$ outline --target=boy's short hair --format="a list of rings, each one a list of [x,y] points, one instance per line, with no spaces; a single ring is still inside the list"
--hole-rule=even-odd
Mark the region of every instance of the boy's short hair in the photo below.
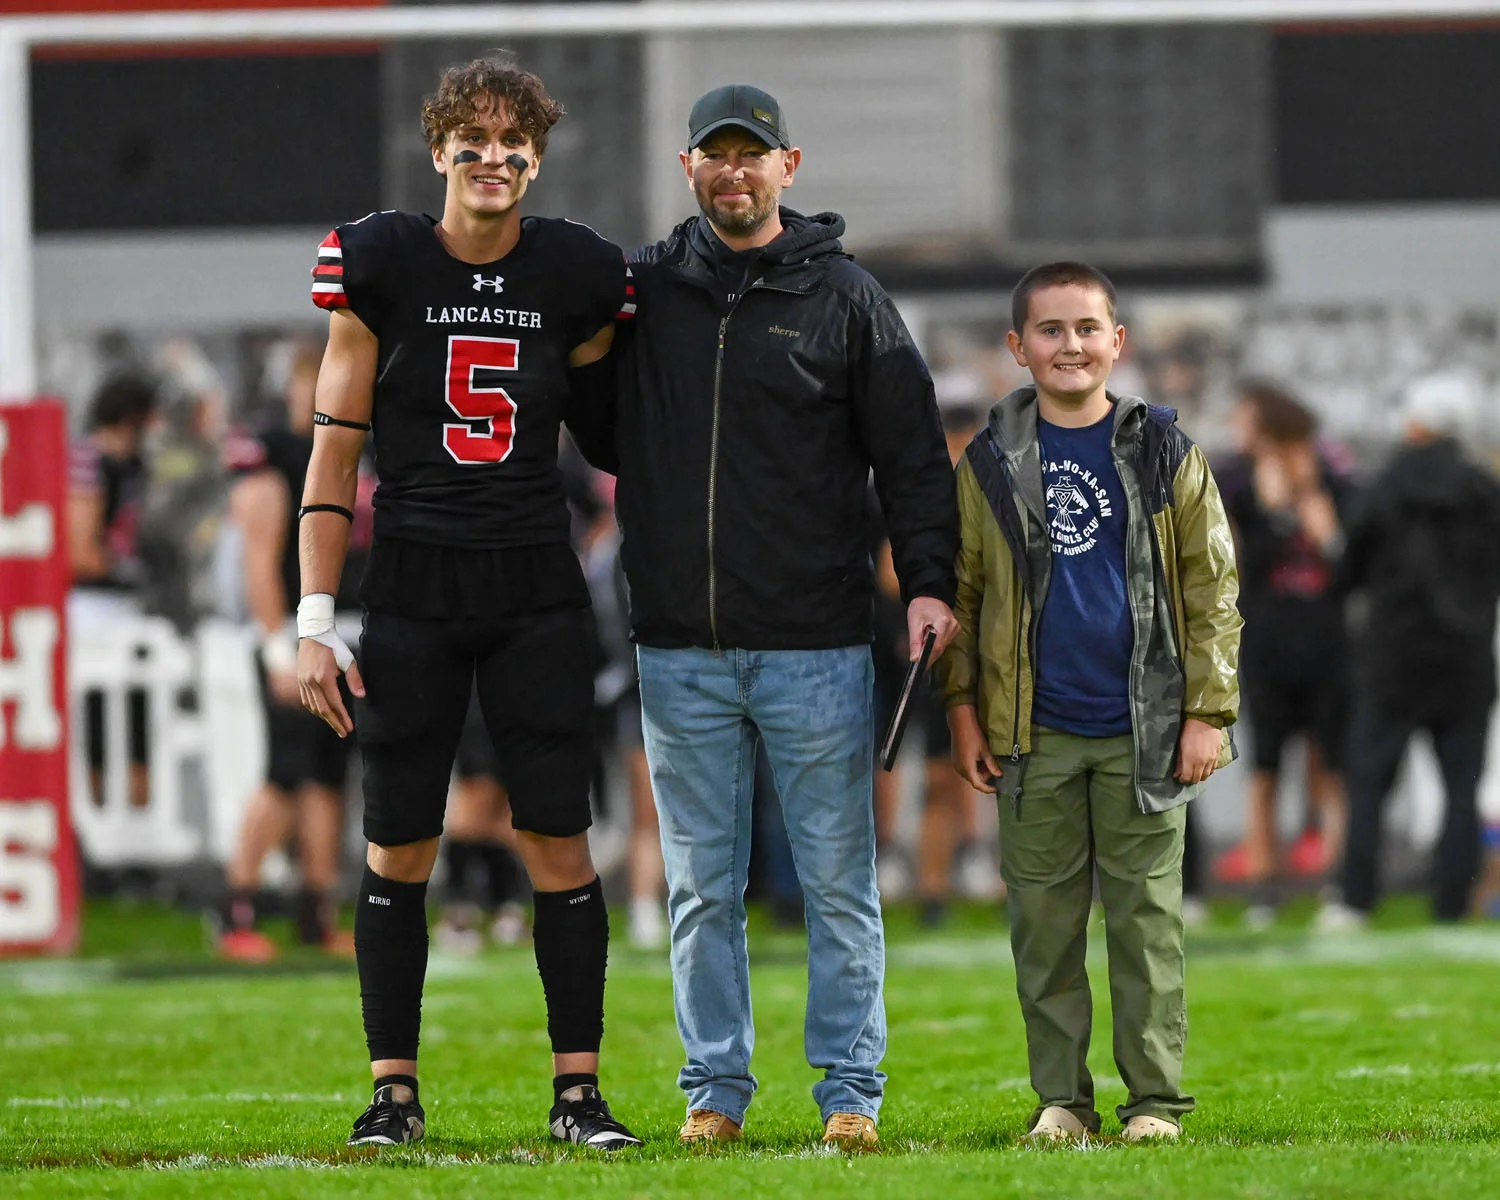
[[[1111,322],[1115,319],[1117,300],[1115,287],[1106,275],[1096,268],[1077,261],[1057,261],[1036,266],[1026,272],[1015,286],[1011,296],[1011,318],[1013,330],[1018,334],[1022,333],[1029,314],[1029,301],[1032,294],[1042,289],[1056,286],[1075,285],[1095,288],[1104,296]]]
[[[423,133],[430,148],[439,147],[452,131],[475,122],[481,109],[499,102],[504,103],[517,127],[530,138],[538,155],[544,153],[550,130],[564,115],[564,107],[551,98],[539,77],[523,70],[510,58],[497,54],[449,67],[443,72],[436,92],[425,99],[421,116]]]

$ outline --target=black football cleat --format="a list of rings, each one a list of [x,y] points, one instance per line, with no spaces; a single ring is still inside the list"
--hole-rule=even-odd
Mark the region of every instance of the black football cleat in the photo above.
[[[421,1140],[425,1132],[425,1112],[415,1100],[403,1103],[392,1100],[393,1085],[388,1085],[377,1090],[371,1104],[356,1121],[347,1142],[349,1146],[372,1145],[396,1145]]]
[[[550,1133],[558,1140],[606,1151],[611,1151],[643,1145],[642,1140],[633,1134],[613,1116],[608,1105],[597,1088],[585,1085],[575,1090],[582,1091],[582,1098],[575,1100],[559,1099],[549,1114]]]

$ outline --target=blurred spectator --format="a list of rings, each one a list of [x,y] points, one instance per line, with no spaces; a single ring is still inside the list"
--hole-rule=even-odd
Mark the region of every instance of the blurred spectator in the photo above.
[[[166,617],[185,633],[203,617],[216,611],[220,604],[215,570],[219,540],[228,516],[228,498],[236,463],[226,462],[226,399],[220,379],[200,350],[189,341],[175,341],[164,347],[161,356],[164,378],[160,420],[153,429],[147,462],[147,479],[138,532],[138,550],[144,574],[142,600],[146,612]]]
[[[1351,523],[1343,566],[1344,584],[1366,596],[1369,612],[1355,640],[1357,672],[1350,759],[1350,827],[1342,874],[1342,901],[1320,912],[1319,927],[1331,931],[1363,925],[1375,903],[1383,807],[1411,736],[1421,728],[1430,733],[1445,783],[1446,815],[1437,847],[1432,890],[1433,912],[1438,920],[1455,921],[1467,913],[1482,851],[1476,803],[1490,712],[1496,696],[1495,623],[1500,594],[1500,480],[1468,458],[1460,441],[1465,416],[1476,409],[1476,384],[1461,374],[1437,374],[1415,383],[1405,394],[1403,444],[1373,483],[1367,500]]]
[[[69,604],[69,622],[75,631],[132,617],[137,613],[136,598],[143,574],[137,554],[137,535],[148,476],[143,454],[146,431],[157,406],[157,388],[143,377],[123,376],[106,381],[91,401],[87,434],[69,447],[68,546],[75,589]],[[128,693],[126,729],[129,742],[129,800],[133,807],[143,806],[148,799],[147,748],[147,702],[145,692],[135,688]],[[106,758],[104,695],[93,691],[85,697],[84,732],[92,795],[100,801],[101,776]]]
[[[433,935],[439,946],[452,953],[473,954],[481,949],[486,928],[496,944],[513,946],[525,940],[528,930],[521,900],[523,875],[515,850],[515,833],[492,738],[485,724],[475,688],[455,756],[456,778],[451,789],[445,820],[443,848],[447,899]]]
[[[657,950],[666,947],[668,935],[664,904],[665,879],[658,822],[643,742],[639,694],[633,645],[630,640],[628,589],[619,556],[620,536],[611,502],[612,477],[590,472],[590,486],[586,494],[591,512],[580,489],[572,489],[574,512],[589,511],[589,523],[578,541],[584,572],[590,590],[602,661],[596,680],[596,702],[601,722],[600,747],[614,751],[614,764],[624,773],[630,804],[627,867],[629,898],[628,939],[636,949]]]
[[[142,451],[147,426],[157,406],[156,388],[143,378],[122,377],[105,382],[92,401],[86,436],[70,446],[68,525],[70,564],[76,586],[120,590],[131,590],[140,582],[140,569],[135,554],[135,538],[147,476]]]
[[[1227,881],[1263,885],[1281,869],[1276,802],[1287,742],[1302,734],[1308,743],[1306,828],[1286,856],[1285,867],[1295,875],[1318,876],[1328,870],[1341,848],[1346,815],[1342,777],[1349,696],[1342,599],[1335,587],[1335,575],[1354,489],[1318,452],[1316,416],[1286,392],[1265,382],[1242,386],[1237,424],[1243,441],[1245,469],[1226,492],[1226,506],[1236,535],[1240,577],[1240,609],[1245,619],[1240,666],[1243,696],[1252,731],[1253,756],[1245,839],[1218,860],[1215,874]],[[1264,895],[1251,911],[1264,917]]]
[[[237,474],[228,490],[228,512],[242,534],[244,592],[257,640],[269,752],[265,782],[247,804],[236,849],[226,867],[227,897],[219,946],[226,957],[261,962],[275,955],[275,945],[256,926],[262,864],[268,853],[295,835],[302,881],[295,908],[298,940],[344,954],[353,949],[348,936],[336,933],[336,899],[344,814],[344,785],[351,745],[301,706],[297,680],[294,614],[300,590],[296,518],[312,448],[314,396],[323,346],[312,341],[294,343],[282,387],[286,426],[267,430],[257,439],[231,438],[228,445],[229,469]],[[180,529],[197,538],[211,518],[210,500],[219,486],[217,471],[204,460],[210,437],[202,422],[204,399],[188,392],[177,413],[189,430],[181,439],[184,472],[168,488],[200,506]],[[370,487],[362,488],[339,603],[345,610],[357,607],[357,588],[371,531]],[[180,616],[190,617],[202,603],[188,600],[189,585],[173,583],[162,594],[175,594]]]

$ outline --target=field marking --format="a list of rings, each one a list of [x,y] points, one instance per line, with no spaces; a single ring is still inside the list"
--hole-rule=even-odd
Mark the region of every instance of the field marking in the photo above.
[[[1350,1023],[1358,1019],[1358,1015],[1354,1010],[1345,1008],[1311,1008],[1296,1011],[1293,1015],[1295,1019],[1300,1021],[1335,1024],[1345,1024]]]
[[[149,1097],[54,1096],[48,1097],[9,1097],[6,1101],[7,1107],[18,1108],[82,1109],[113,1107],[125,1108],[151,1106],[162,1107],[184,1104],[216,1103],[221,1104],[305,1103],[310,1104],[353,1103],[357,1097],[344,1093],[322,1094],[251,1092],[230,1092],[210,1094],[178,1094]]]
[[[1188,962],[1237,960],[1267,966],[1303,966],[1308,964],[1365,965],[1436,959],[1446,961],[1500,964],[1500,927],[1475,926],[1466,928],[1427,928],[1320,936],[1308,935],[1289,940],[1269,940],[1264,944],[1235,941],[1233,949],[1219,949],[1212,939],[1187,943]],[[920,968],[945,967],[995,967],[1014,970],[1008,935],[968,939],[937,939],[887,946],[887,959],[892,965]],[[1094,966],[1107,961],[1103,938],[1091,938],[1087,957]]]
[[[1302,966],[1308,964],[1372,965],[1427,960],[1500,964],[1500,926],[1473,926],[1368,932],[1337,936],[1270,934],[1263,940],[1209,936],[1189,937],[1187,959],[1247,962],[1264,966]],[[0,994],[45,995],[89,992],[107,984],[168,984],[169,978],[145,980],[130,977],[123,964],[110,959],[28,961],[0,964]],[[1012,974],[1013,966],[1008,934],[977,937],[941,937],[887,946],[887,960],[893,968],[994,968]],[[514,975],[519,965],[514,959],[489,956],[470,959],[435,953],[429,963],[428,980],[493,978]],[[233,1000],[220,997],[213,1002],[164,998],[149,1002],[144,1012],[153,1017],[177,1018],[229,1011],[253,1012],[278,1003],[273,997]],[[619,966],[633,975],[667,975],[668,967],[662,962],[625,957]],[[1088,956],[1091,966],[1105,962],[1104,938],[1091,937]],[[440,1007],[448,997],[431,996],[427,1007]],[[218,977],[187,973],[189,978],[214,983]],[[85,1015],[83,1008],[73,1007],[74,1015]],[[470,1005],[466,997],[458,1007]]]
[[[1359,1065],[1336,1072],[1334,1078],[1346,1080],[1385,1078],[1438,1078],[1451,1075],[1485,1075],[1500,1074],[1500,1062],[1476,1062],[1443,1066],[1415,1068],[1407,1064]]]
[[[6,1050],[34,1049],[71,1044],[74,1040],[73,1035],[59,1031],[49,1031],[40,1033],[7,1035],[0,1043],[0,1047]]]

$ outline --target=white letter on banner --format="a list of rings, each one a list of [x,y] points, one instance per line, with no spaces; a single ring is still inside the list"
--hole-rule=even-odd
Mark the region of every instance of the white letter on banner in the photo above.
[[[38,502],[23,506],[13,517],[0,512],[0,558],[43,559],[50,557],[53,549],[55,524],[51,510],[46,504]],[[6,422],[0,418],[0,469],[8,448],[9,430]],[[0,475],[0,496],[3,496],[3,475]]]
[[[0,801],[0,943],[45,941],[55,933],[61,918],[59,877],[52,857],[58,842],[58,814],[55,805],[48,800]]]
[[[43,752],[57,749],[62,744],[63,722],[54,699],[54,654],[59,634],[59,622],[56,612],[47,608],[16,609],[11,620],[11,640],[15,653],[10,660],[0,659],[0,702],[10,698],[17,702],[13,734],[16,746],[21,750]],[[5,720],[0,714],[0,748],[6,744]]]

